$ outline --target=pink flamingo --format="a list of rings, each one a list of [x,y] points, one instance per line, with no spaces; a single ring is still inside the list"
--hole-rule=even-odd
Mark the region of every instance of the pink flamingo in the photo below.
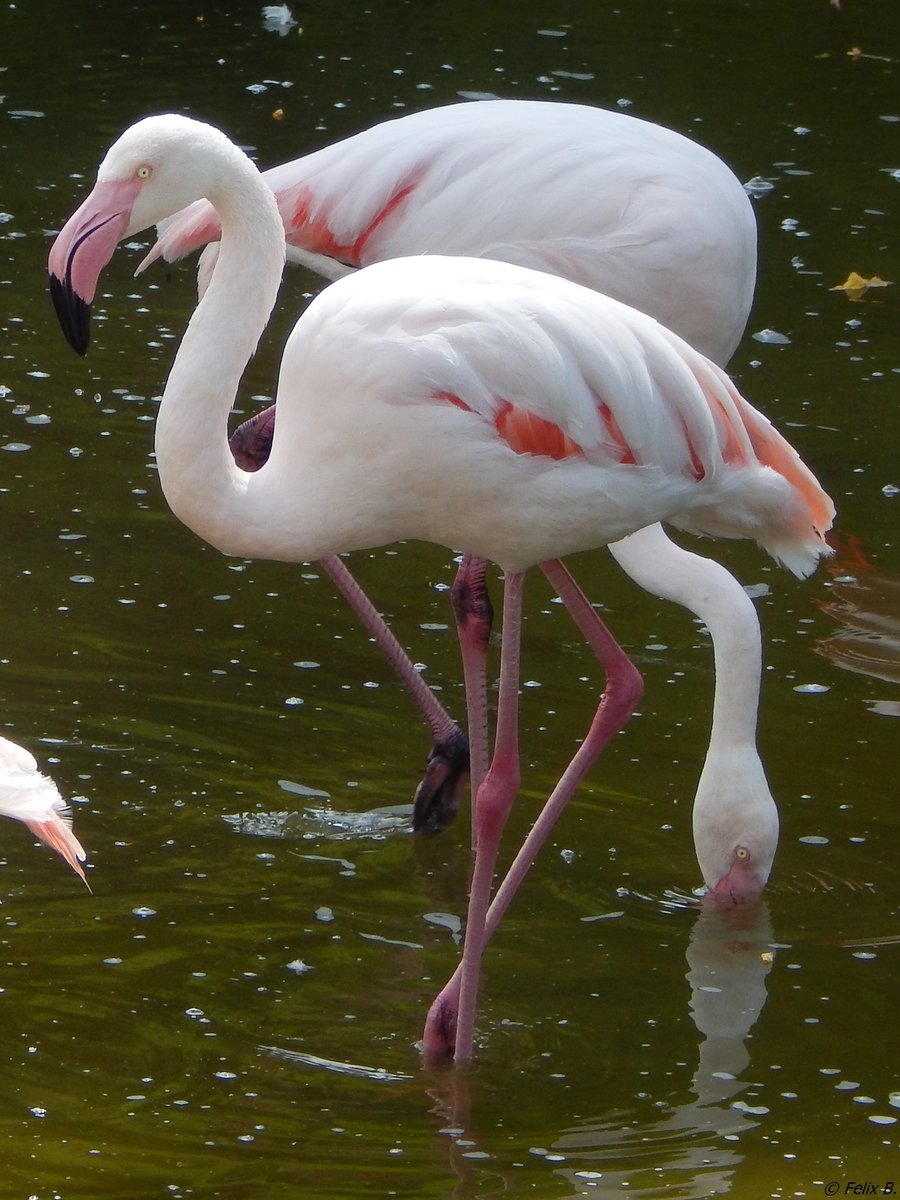
[[[8,739],[0,737],[0,814],[21,821],[36,836],[59,854],[90,890],[81,864],[86,858],[86,853],[72,830],[71,812],[51,779],[39,772],[36,760],[27,750]]]
[[[581,105],[516,100],[443,106],[385,121],[350,138],[264,172],[284,222],[287,257],[333,280],[372,262],[419,253],[455,254],[499,259],[566,277],[649,313],[722,366],[741,338],[752,301],[756,268],[756,230],[752,207],[739,181],[714,154],[676,132],[624,114]],[[453,819],[469,758],[467,742],[339,557],[326,554],[320,564],[384,652],[425,717],[433,738],[426,774],[416,793],[414,827],[437,833]],[[493,615],[484,582],[486,563],[464,558],[452,593],[467,682],[473,794],[488,760],[484,654]],[[645,543],[633,543],[618,557],[624,569],[654,593],[687,606],[709,624],[717,621],[706,609],[705,595],[728,586],[721,569],[662,544],[659,531]],[[219,218],[205,198],[160,224],[160,238],[138,270],[160,257],[174,261],[220,235]],[[276,414],[273,406],[247,421],[232,435],[232,449],[243,469],[257,470],[268,454]],[[749,644],[758,638],[756,619],[733,583],[733,604]],[[218,253],[215,241],[202,255],[198,283],[203,295]]]
[[[222,248],[209,287],[192,316],[167,381],[156,423],[156,453],[161,485],[175,514],[205,540],[228,554],[300,561],[410,538],[432,541],[499,564],[505,573],[500,695],[493,755],[475,800],[476,853],[462,965],[430,1010],[424,1045],[468,1061],[472,1053],[478,980],[484,948],[557,815],[601,749],[628,718],[640,693],[640,678],[558,559],[562,555],[649,534],[661,519],[696,533],[754,539],[797,575],[808,575],[823,553],[834,506],[794,450],[740,395],[720,369],[648,316],[575,284],[521,267],[480,259],[420,256],[380,263],[340,280],[315,299],[297,323],[284,350],[278,390],[279,414],[268,459],[254,474],[239,469],[228,446],[227,419],[238,385],[275,302],[284,262],[283,224],[272,193],[248,158],[217,129],[174,115],[147,118],[128,129],[106,154],[93,191],[61,230],[50,252],[51,289],[69,341],[83,348],[97,279],[118,244],[199,197],[209,197],[222,221]],[[524,572],[535,563],[546,573],[604,666],[608,685],[591,726],[491,903],[492,882],[502,831],[518,788],[517,707],[520,620]],[[732,808],[730,796],[710,797],[706,832],[723,873],[714,884],[726,898],[757,893],[768,874],[777,839],[777,818],[754,747],[746,745],[747,720],[732,692],[705,768],[718,791],[723,781],[747,802],[737,821],[719,819]]]
[[[262,173],[274,194],[285,229],[286,257],[333,281],[374,262],[416,254],[450,254],[497,259],[559,275],[647,312],[722,366],[742,337],[753,297],[756,269],[756,227],[752,206],[740,182],[718,156],[677,132],[626,114],[578,104],[500,99],[442,106],[388,120],[334,144]],[[210,200],[201,200],[161,224],[159,239],[138,270],[161,257],[172,262],[220,236],[220,221]],[[206,250],[200,273],[202,292],[211,276],[216,247]]]

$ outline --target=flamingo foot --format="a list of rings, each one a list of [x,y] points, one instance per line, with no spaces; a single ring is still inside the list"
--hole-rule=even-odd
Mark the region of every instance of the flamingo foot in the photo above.
[[[456,1033],[461,977],[458,972],[448,982],[432,1003],[427,1015],[421,1046],[426,1065],[438,1065],[453,1057],[455,1051]]]
[[[274,434],[276,406],[271,405],[247,419],[234,430],[229,439],[229,445],[237,466],[243,470],[252,473],[264,466],[270,456]]]
[[[458,728],[454,728],[448,736],[434,743],[431,751],[423,778],[417,788],[414,801],[413,830],[431,836],[439,834],[448,828],[455,818],[459,807],[461,794],[469,772],[469,747],[467,738]]]

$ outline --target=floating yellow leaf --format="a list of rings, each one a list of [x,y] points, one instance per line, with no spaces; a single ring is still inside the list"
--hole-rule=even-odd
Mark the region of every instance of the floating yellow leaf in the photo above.
[[[892,281],[886,281],[877,276],[866,278],[852,270],[844,283],[835,286],[830,290],[837,290],[844,291],[849,299],[853,301],[859,301],[869,288],[890,286]]]

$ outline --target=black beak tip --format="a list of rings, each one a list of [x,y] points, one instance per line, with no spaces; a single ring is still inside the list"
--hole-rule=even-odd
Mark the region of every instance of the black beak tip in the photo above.
[[[82,299],[74,290],[55,275],[50,274],[50,294],[63,333],[71,347],[82,356],[86,354],[90,339],[90,322],[91,306]]]

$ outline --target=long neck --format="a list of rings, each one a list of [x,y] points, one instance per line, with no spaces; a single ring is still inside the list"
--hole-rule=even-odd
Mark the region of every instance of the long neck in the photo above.
[[[714,647],[716,679],[711,736],[693,805],[692,822],[697,859],[707,887],[728,895],[756,895],[768,878],[778,841],[778,815],[755,744],[761,670],[761,637],[754,606],[736,580],[721,565],[683,550],[671,543],[659,526],[653,526],[609,547],[620,563],[637,582],[655,594],[682,604],[706,622]]]
[[[753,604],[735,578],[718,563],[681,549],[668,538],[658,524],[611,545],[609,549],[625,571],[641,586],[651,593],[684,606],[706,623],[714,648],[716,685],[708,759],[725,750],[755,748],[761,666],[761,643],[759,625]]]
[[[209,195],[222,220],[221,251],[211,284],[192,316],[168,378],[156,424],[156,457],[162,488],[174,514],[203,538],[227,553],[243,553],[243,538],[253,520],[247,486],[248,476],[235,466],[227,441],[227,422],[240,379],[266,325],[277,295],[284,262],[284,232],[273,195],[250,162],[237,150],[220,173],[225,183]]]

